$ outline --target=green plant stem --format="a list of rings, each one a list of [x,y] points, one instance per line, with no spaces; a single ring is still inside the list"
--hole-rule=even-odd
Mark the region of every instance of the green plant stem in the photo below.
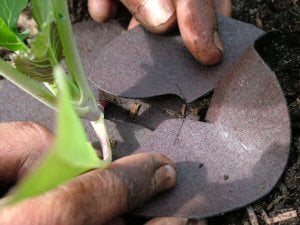
[[[67,65],[72,78],[74,80],[78,87],[81,97],[78,103],[75,107],[77,111],[82,107],[83,107],[87,110],[87,114],[82,117],[83,118],[90,120],[99,139],[102,148],[104,160],[110,162],[112,161],[111,150],[110,142],[105,124],[104,118],[104,114],[98,109],[96,101],[90,88],[88,83],[82,66],[77,48],[74,37],[68,9],[67,0],[52,0],[53,4],[54,14],[61,43],[64,51],[65,59]]]
[[[41,86],[36,82],[24,74],[14,68],[9,64],[0,58],[0,74],[13,83],[23,90],[31,95],[51,108],[55,109],[56,97],[51,93]]]
[[[111,163],[112,161],[112,154],[110,142],[108,135],[106,125],[105,127],[104,113],[100,112],[100,117],[98,121],[91,121],[91,125],[92,125],[99,139],[102,149],[103,156],[103,160],[109,162],[107,163]]]
[[[50,84],[52,83],[44,82],[43,81],[44,86],[54,95],[57,96],[58,91],[56,83]]]
[[[66,63],[73,80],[75,81],[79,89],[81,96],[77,106],[81,107],[82,106],[87,106],[91,107],[92,114],[96,114],[99,115],[99,113],[96,113],[98,110],[96,102],[90,89],[82,66],[76,44],[74,38],[67,2],[66,0],[53,0],[54,15],[56,20],[57,28],[64,52]],[[100,118],[94,118],[95,121]]]

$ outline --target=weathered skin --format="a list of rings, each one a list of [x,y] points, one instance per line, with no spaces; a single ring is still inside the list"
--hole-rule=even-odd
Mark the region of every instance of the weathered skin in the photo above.
[[[120,0],[128,9],[132,14],[135,19],[129,25],[129,30],[140,23],[148,30],[155,33],[166,33],[172,30],[178,25],[184,41],[187,47],[191,53],[197,60],[206,65],[212,65],[217,64],[222,60],[223,50],[221,41],[217,31],[216,10],[225,16],[231,16],[231,0],[176,0]],[[103,22],[113,17],[114,14],[110,8],[117,8],[118,3],[111,0],[89,0],[90,13],[95,20],[99,22]],[[104,7],[100,7],[90,8],[94,5],[102,5],[103,3]],[[106,19],[101,20],[102,17]]]
[[[223,15],[223,16],[230,17],[232,16],[232,4],[231,0],[215,0],[215,4],[216,6],[217,12]]]
[[[222,45],[221,40],[217,31],[217,23],[214,2],[210,0],[176,0],[177,16],[178,24],[180,32],[185,43],[187,47],[191,53],[196,59],[204,64],[209,65],[213,65],[218,63],[222,60],[223,49]]]
[[[53,138],[53,134],[47,129],[35,123],[27,122],[16,122],[14,123],[0,123],[0,184],[13,184],[18,179],[30,168],[33,163],[43,155],[47,150],[49,148]]]
[[[92,224],[99,225],[104,224],[112,219],[125,212],[137,207],[158,193],[169,189],[175,185],[176,181],[176,176],[173,163],[163,155],[151,153],[145,154],[138,154],[123,158],[112,163],[108,169],[104,170],[94,170],[84,174],[74,179],[70,182],[46,194],[22,202],[14,206],[2,209],[0,212],[0,224],[5,225],[23,224],[24,225],[40,224],[47,225],[58,224],[71,225]],[[47,150],[51,143],[52,139],[52,134],[46,129],[37,124],[31,123],[9,123],[4,124],[0,124],[0,134],[1,140],[0,151],[2,163],[0,165],[0,174],[3,175],[3,181],[10,182],[17,179],[37,159]],[[18,160],[13,160],[14,156]]]

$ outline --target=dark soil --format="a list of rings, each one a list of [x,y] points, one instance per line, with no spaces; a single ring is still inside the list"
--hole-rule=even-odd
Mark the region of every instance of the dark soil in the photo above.
[[[233,4],[233,17],[242,21],[246,22],[251,23],[267,31],[275,29],[287,31],[292,31],[299,30],[300,16],[300,4],[299,0],[232,0]]]

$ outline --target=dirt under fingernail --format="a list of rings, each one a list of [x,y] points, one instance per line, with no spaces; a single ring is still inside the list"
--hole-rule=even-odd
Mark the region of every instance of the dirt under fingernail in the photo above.
[[[153,180],[155,188],[155,189],[158,192],[170,189],[171,188],[176,184],[176,172],[174,167],[170,165],[164,165],[157,170],[154,175]]]

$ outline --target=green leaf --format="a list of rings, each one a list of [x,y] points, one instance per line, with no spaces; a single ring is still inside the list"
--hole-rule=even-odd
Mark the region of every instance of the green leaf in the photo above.
[[[17,69],[30,77],[35,80],[41,82],[45,82],[54,83],[53,69],[52,68],[61,61],[63,57],[61,43],[57,31],[54,24],[44,24],[42,31],[38,33],[32,43],[31,48],[29,53],[19,55],[16,59],[15,64]]]
[[[23,43],[22,39],[24,39],[24,34],[20,34],[17,30],[17,24],[21,11],[27,7],[28,1],[26,0],[0,0],[0,47],[3,47],[13,51],[22,50],[27,50],[27,46]]]
[[[38,33],[36,37],[32,43],[31,50],[33,55],[37,58],[44,57],[49,51],[58,62],[63,58],[62,50],[62,46],[59,37],[57,29],[54,23],[48,23],[43,26],[42,31]]]
[[[31,52],[36,58],[40,58],[45,56],[47,53],[50,46],[50,32],[51,26],[50,24],[46,24],[42,29],[36,36],[31,45]]]
[[[34,17],[35,20],[40,28],[40,29],[46,24],[52,23],[54,20],[53,7],[52,0],[31,0],[33,17]]]
[[[17,32],[17,23],[20,15],[23,9],[24,10],[25,9],[28,3],[28,0],[0,0],[0,16],[3,20],[3,21],[7,26],[10,29],[15,32]]]
[[[46,89],[44,88],[38,83],[29,77],[17,70],[8,63],[7,62],[0,58],[0,74],[20,88],[37,99],[45,104],[51,108],[55,108],[56,104],[56,100],[55,96]]]
[[[3,47],[13,51],[22,50],[27,50],[27,47],[19,37],[10,29],[1,17],[0,18],[0,47]]]
[[[25,74],[34,80],[41,82],[44,82],[53,83],[54,81],[52,66],[49,60],[50,59],[45,58],[39,59],[34,59],[30,60],[29,58],[22,56],[18,56],[15,62],[15,64],[17,69],[21,72]]]
[[[48,155],[44,159],[40,165],[24,180],[19,183],[13,196],[11,196],[6,204],[12,204],[24,199],[29,198],[41,194],[50,190],[89,170],[97,168],[104,168],[108,165],[105,161],[101,161],[97,156],[95,151],[87,140],[83,127],[79,119],[70,102],[71,101],[68,86],[65,80],[65,75],[59,70],[55,70],[56,77],[61,91],[60,99],[58,109],[59,107],[58,122],[58,129],[56,139],[52,148]]]

